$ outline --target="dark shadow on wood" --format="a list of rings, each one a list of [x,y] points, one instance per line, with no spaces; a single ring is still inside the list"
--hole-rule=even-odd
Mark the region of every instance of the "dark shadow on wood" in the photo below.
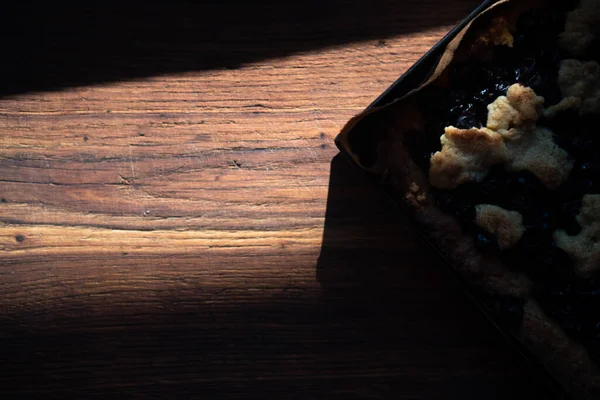
[[[377,398],[399,398],[405,397],[426,399],[477,398],[510,399],[553,398],[545,385],[522,358],[493,327],[462,290],[455,277],[415,231],[411,221],[402,214],[397,205],[363,172],[339,155],[332,160],[322,248],[317,267],[317,277],[323,288],[323,299],[331,319],[323,331],[340,350],[350,353],[376,348],[382,352],[376,361],[371,352],[359,362],[378,363],[380,372],[390,374],[381,380],[384,384],[370,393]],[[419,375],[411,376],[410,370],[419,371]]]
[[[316,271],[323,292],[310,281],[287,288],[254,286],[253,295],[236,297],[223,288],[204,286],[200,283],[185,294],[176,290],[146,293],[143,286],[137,289],[133,304],[124,304],[117,291],[103,300],[89,301],[87,291],[47,301],[52,307],[25,305],[21,311],[18,302],[0,315],[0,398],[81,399],[131,398],[272,399],[502,399],[551,399],[520,357],[508,346],[461,291],[452,276],[428,250],[391,203],[369,180],[338,156],[332,162],[323,245]],[[294,268],[313,268],[309,260]],[[5,274],[20,265],[5,265]]]
[[[230,0],[166,1],[132,2],[102,1],[78,2],[74,6],[48,1],[45,5],[25,1],[3,8],[0,35],[3,59],[0,65],[0,96],[33,91],[47,90],[187,71],[238,67],[242,64],[350,42],[385,38],[394,35],[420,31],[432,26],[455,24],[478,5],[478,0],[325,0],[307,0],[299,2],[288,2],[265,0]]]

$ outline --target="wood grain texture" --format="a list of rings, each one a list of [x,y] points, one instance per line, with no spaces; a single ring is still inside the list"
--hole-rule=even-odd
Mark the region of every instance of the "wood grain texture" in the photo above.
[[[534,375],[462,294],[455,281],[379,190],[338,156],[332,140],[344,123],[373,100],[476,5],[477,1],[440,1],[380,2],[369,8],[362,1],[327,1],[297,22],[291,10],[266,2],[256,6],[266,27],[243,17],[253,6],[203,2],[144,9],[140,15],[110,9],[39,9],[31,20],[47,28],[46,47],[33,47],[28,59],[13,62],[26,73],[14,75],[0,101],[0,322],[1,356],[0,387],[7,397],[84,398],[115,396],[141,398],[390,398],[403,399],[498,398],[534,398],[548,394]],[[88,24],[52,25],[52,19],[92,15],[125,31],[117,22],[127,22],[130,30],[149,34],[122,36],[128,42],[113,53],[110,46],[99,47],[102,64],[89,63],[91,50],[80,51],[77,33],[92,41]],[[239,33],[193,41],[182,35],[200,24],[189,15],[192,10],[210,9],[209,27],[234,20]],[[53,48],[62,59],[47,67],[58,75],[36,81],[32,74]],[[164,43],[151,23],[167,12]],[[132,48],[148,49],[147,54],[124,54]],[[195,65],[187,54],[203,54]],[[66,68],[73,80],[57,73]],[[213,59],[220,52],[234,56]]]

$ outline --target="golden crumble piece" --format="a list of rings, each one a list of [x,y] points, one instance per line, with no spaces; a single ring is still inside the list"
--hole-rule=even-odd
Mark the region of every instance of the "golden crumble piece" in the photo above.
[[[427,200],[427,196],[426,192],[421,189],[419,185],[415,182],[411,182],[409,185],[408,192],[405,197],[408,199],[416,199],[417,202],[421,203],[426,201]]]
[[[522,131],[531,127],[536,121],[538,117],[538,111],[540,111],[544,101],[543,97],[537,96],[533,89],[519,84],[514,84],[509,87],[506,96],[499,96],[495,101],[488,105],[488,112],[487,127],[500,133],[505,136],[512,136],[519,135]]]
[[[571,59],[566,59],[561,62],[558,75],[557,83],[563,96],[579,98],[581,102],[580,111],[581,114],[595,113],[600,113],[600,65],[595,61],[584,62],[579,60]]]
[[[581,0],[578,8],[568,13],[564,30],[559,36],[559,46],[578,56],[582,56],[596,37],[595,29],[597,30],[596,26],[600,23],[600,1],[596,0]]]
[[[429,176],[430,181],[433,186],[444,189],[450,189],[469,181],[477,181],[485,177],[490,166],[506,160],[508,155],[501,134],[485,128],[459,129],[449,125],[441,137],[442,149],[432,155]]]
[[[581,98],[572,96],[564,98],[558,103],[549,107],[545,108],[543,112],[544,117],[550,119],[554,118],[559,112],[565,111],[571,109],[579,109],[581,106]]]
[[[516,211],[510,211],[494,205],[484,204],[480,204],[475,207],[476,213],[475,223],[486,231],[495,235],[497,240],[498,247],[503,250],[514,246],[521,238],[525,231],[522,215]]]
[[[487,32],[478,37],[475,43],[475,46],[480,45],[486,46],[491,44],[496,46],[500,45],[504,45],[509,47],[513,47],[514,38],[509,29],[509,22],[503,17],[496,17],[490,22],[490,26]]]
[[[538,127],[528,132],[517,140],[510,140],[506,142],[507,147],[511,157],[506,164],[505,168],[510,171],[528,170],[538,177],[543,184],[550,189],[556,189],[567,180],[573,166],[573,162],[569,157],[568,153],[553,142],[553,133],[549,129]]]
[[[596,194],[593,195],[589,194],[583,197],[581,210],[576,219],[582,229],[579,234],[570,237],[564,230],[558,230],[554,232],[553,237],[558,247],[562,249],[574,260],[576,273],[583,277],[589,277],[596,271],[600,269],[600,195]]]
[[[481,180],[487,173],[489,167],[505,160],[507,156],[506,147],[500,134],[489,129],[483,128],[459,129],[449,125],[444,130],[444,135],[439,139],[442,143],[442,149],[431,156],[431,167],[429,171],[429,180],[433,186],[443,189],[455,188],[462,183]]]

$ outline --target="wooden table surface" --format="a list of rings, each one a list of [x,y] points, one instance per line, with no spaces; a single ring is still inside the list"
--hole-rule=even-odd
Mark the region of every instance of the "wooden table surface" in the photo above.
[[[477,4],[478,0],[326,0],[297,2],[231,1],[163,2],[129,5],[107,2],[88,7],[20,9],[5,17],[0,32],[5,40],[0,106],[0,388],[10,399],[18,395],[45,398],[173,398],[364,399],[517,399],[542,398],[546,390],[525,362],[509,347],[462,292],[451,275],[379,189],[338,155],[332,140],[346,121],[364,108]]]

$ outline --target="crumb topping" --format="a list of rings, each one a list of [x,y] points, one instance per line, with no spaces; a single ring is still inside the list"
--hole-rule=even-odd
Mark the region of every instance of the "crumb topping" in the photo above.
[[[441,139],[442,149],[431,156],[429,176],[431,184],[435,187],[443,189],[452,189],[466,182],[483,180],[491,166],[503,162],[507,170],[528,170],[535,174],[546,186],[552,189],[557,187],[565,181],[573,166],[566,152],[553,142],[552,132],[544,128],[536,128],[535,123],[544,101],[543,97],[537,96],[532,89],[519,84],[514,84],[508,89],[507,96],[500,96],[488,106],[487,128],[458,129],[452,126],[446,127]]]
[[[596,271],[600,269],[600,194],[588,194],[583,197],[581,210],[576,219],[582,229],[579,234],[572,236],[567,235],[565,231],[559,230],[555,231],[553,235],[555,241],[558,247],[564,250],[575,262],[575,270],[580,276],[589,277]]]
[[[600,21],[600,2],[597,0],[581,0],[579,6],[568,14],[565,24],[564,31],[559,36],[559,46],[569,51],[578,56],[582,56],[595,39],[595,27]]]
[[[442,150],[432,155],[429,174],[431,185],[440,188],[453,188],[465,182],[482,180],[492,165],[505,161],[509,156],[501,134],[486,128],[461,129],[450,126],[445,128],[445,133],[441,136]]]
[[[561,62],[559,70],[557,82],[563,96],[579,98],[581,103],[580,110],[580,114],[595,113],[600,113],[600,65],[595,61],[591,61],[583,62],[579,60],[571,59],[566,59]]]
[[[519,84],[514,84],[509,87],[506,96],[499,96],[495,101],[488,105],[488,117],[486,125],[489,129],[495,130],[505,136],[513,136],[517,135],[521,132],[531,128],[535,123],[538,117],[538,110],[541,110],[545,98],[536,95],[533,89],[524,86]]]
[[[543,114],[545,118],[552,119],[558,113],[573,108],[578,110],[581,106],[581,98],[572,96],[562,98],[560,102],[545,109],[544,108]]]
[[[498,247],[502,250],[512,247],[520,240],[525,231],[522,215],[516,211],[510,211],[494,205],[484,204],[480,204],[475,207],[476,211],[476,224],[490,233],[496,235]]]
[[[497,46],[500,45],[505,45],[509,47],[513,47],[514,38],[509,29],[509,23],[506,18],[500,16],[492,19],[490,26],[487,32],[478,37],[476,41],[475,45],[481,44],[485,46],[492,44]]]
[[[506,163],[505,168],[510,171],[528,170],[538,177],[543,184],[550,189],[557,189],[562,183],[566,181],[573,166],[573,162],[569,157],[568,153],[553,142],[553,132],[545,128],[537,127],[532,131],[528,132],[517,140],[511,140],[507,141],[507,148],[512,156],[510,160]]]
[[[426,192],[422,191],[419,185],[415,182],[411,182],[409,186],[409,190],[406,196],[410,196],[415,199],[420,203],[421,203],[427,200],[427,196]]]

